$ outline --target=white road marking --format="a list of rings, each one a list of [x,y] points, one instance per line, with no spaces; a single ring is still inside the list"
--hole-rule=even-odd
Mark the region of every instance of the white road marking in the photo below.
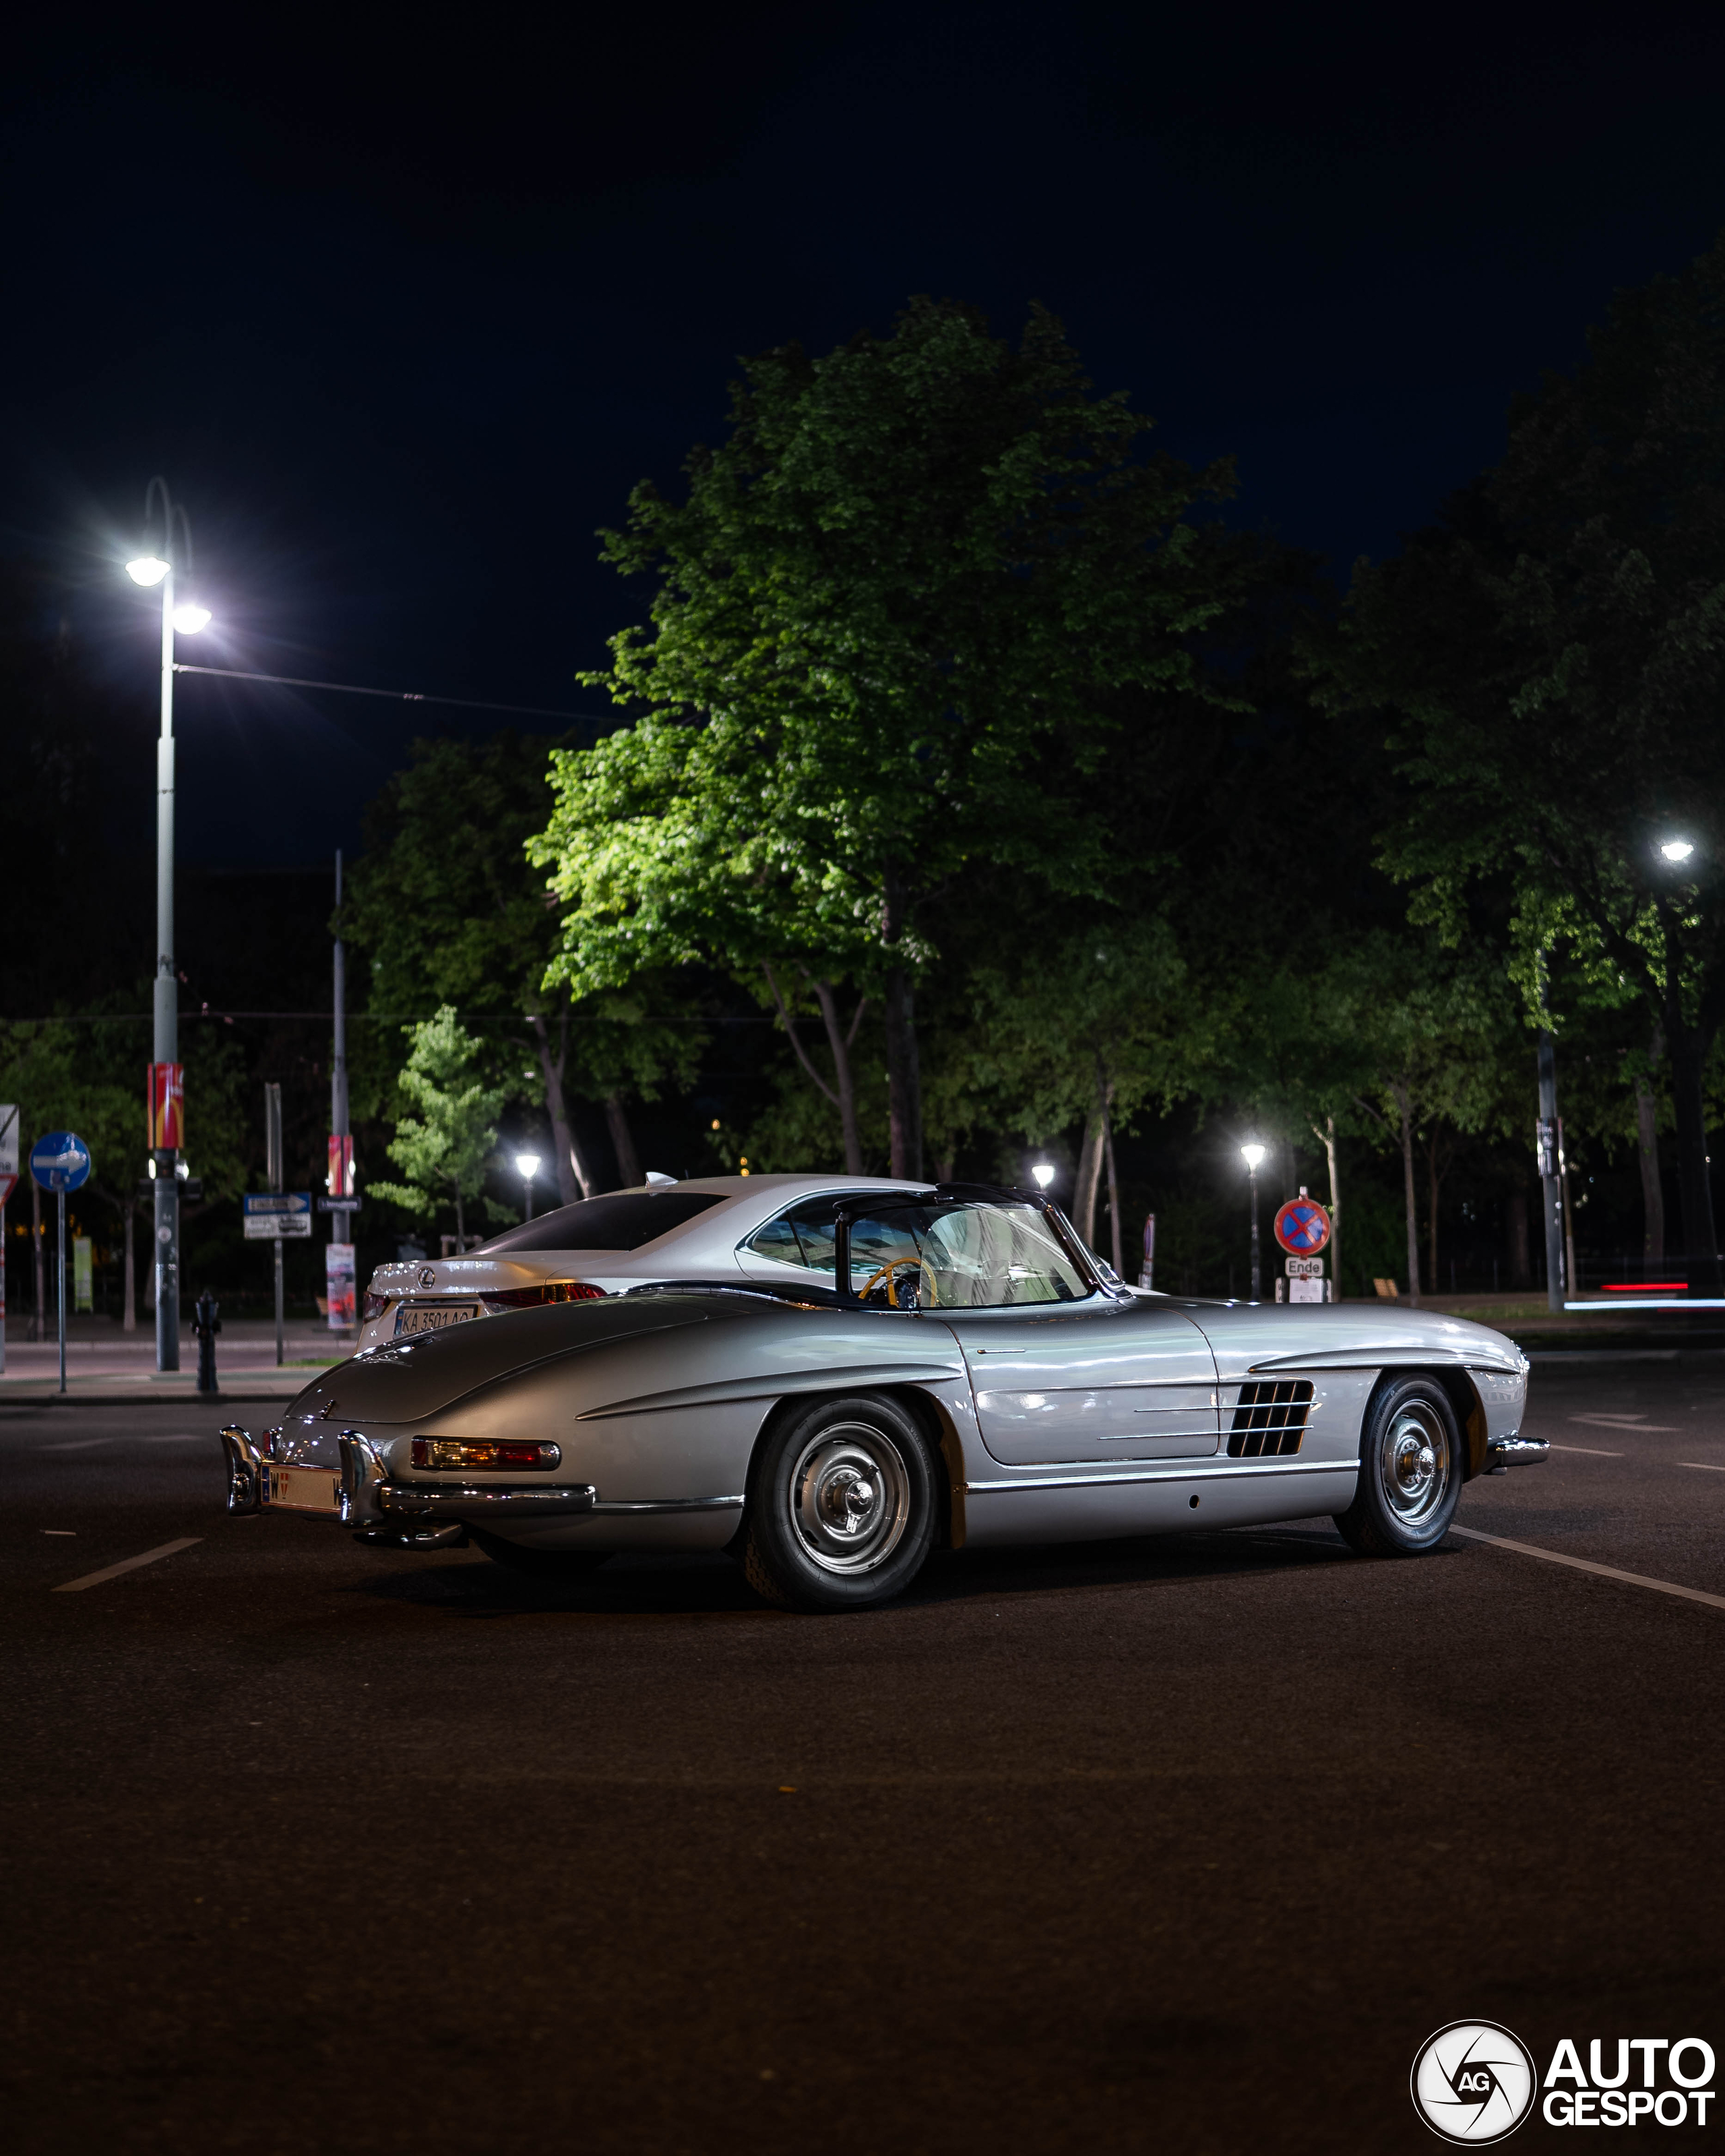
[[[202,1537],[191,1537],[180,1538],[61,1585],[50,1591],[57,1592],[81,1591],[187,1549],[201,1541]]]
[[[1616,1452],[1563,1444],[1553,1440],[1550,1442],[1551,1449],[1597,1457],[1621,1458],[1626,1455]]]
[[[1614,1415],[1583,1414],[1572,1415],[1566,1419],[1572,1422],[1603,1427],[1628,1434],[1645,1431],[1671,1435],[1678,1426],[1650,1424],[1642,1419]]]
[[[1725,1609],[1725,1596],[1714,1594],[1632,1573],[1476,1530],[1451,1526],[1451,1532],[1498,1548],[1599,1576]]]
[[[77,1531],[59,1530],[42,1530],[44,1535],[65,1537],[75,1537]]]
[[[1718,1463],[1680,1462],[1675,1463],[1681,1466],[1696,1469],[1704,1471],[1725,1472],[1725,1466]]]

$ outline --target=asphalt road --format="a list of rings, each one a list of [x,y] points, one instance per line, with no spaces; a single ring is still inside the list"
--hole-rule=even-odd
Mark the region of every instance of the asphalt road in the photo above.
[[[1543,2063],[1561,2036],[1702,2035],[1725,2058],[1720,1821],[1725,1609],[1457,1537],[1427,1561],[1375,1564],[1351,1556],[1327,1524],[938,1559],[904,1604],[856,1619],[799,1620],[762,1609],[728,1562],[614,1561],[576,1589],[542,1591],[469,1553],[382,1554],[312,1522],[224,1517],[213,1413],[179,1403],[7,1410],[0,1422],[5,1907],[0,2118],[9,2150],[321,2151],[1318,2151],[1435,2148],[1407,2092],[1414,2050],[1436,2026],[1474,2015],[1507,2023]],[[1529,1430],[1566,1447],[1549,1465],[1470,1485],[1461,1526],[1725,1598],[1725,1357],[1538,1364]],[[1695,2145],[1722,2131],[1709,2126],[1613,2131],[1609,2147]],[[188,1548],[74,1594],[57,1586],[189,1537]],[[1513,2145],[1551,2139],[1536,2115]]]

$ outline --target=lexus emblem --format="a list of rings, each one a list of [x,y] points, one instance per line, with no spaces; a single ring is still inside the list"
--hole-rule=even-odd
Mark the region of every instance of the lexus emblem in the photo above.
[[[433,1268],[428,1266],[423,1269],[418,1277],[418,1285],[422,1289],[429,1290],[435,1286],[435,1273]]]

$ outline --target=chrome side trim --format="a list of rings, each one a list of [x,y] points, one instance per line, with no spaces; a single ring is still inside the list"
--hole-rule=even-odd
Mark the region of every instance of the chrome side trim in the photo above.
[[[1516,1434],[1489,1440],[1486,1448],[1487,1460],[1493,1468],[1523,1464],[1534,1464],[1548,1460],[1550,1445],[1547,1440],[1524,1438]]]
[[[693,1499],[637,1502],[596,1502],[592,1509],[595,1513],[608,1515],[653,1515],[741,1509],[747,1501],[743,1494]]]
[[[377,1486],[376,1496],[382,1512],[398,1517],[434,1517],[464,1521],[470,1517],[525,1517],[591,1512],[594,1508],[597,1490],[591,1485],[534,1487],[384,1482]]]
[[[246,1430],[238,1425],[226,1425],[220,1431],[228,1476],[226,1508],[230,1516],[257,1513],[261,1503],[262,1455]]]
[[[1101,1474],[1062,1473],[965,1483],[966,1493],[993,1493],[1019,1490],[1042,1491],[1066,1488],[1084,1488],[1173,1481],[1203,1481],[1265,1476],[1281,1477],[1318,1474],[1358,1474],[1360,1462],[1357,1460],[1279,1460],[1224,1466],[1178,1466],[1132,1471],[1119,1471]]]

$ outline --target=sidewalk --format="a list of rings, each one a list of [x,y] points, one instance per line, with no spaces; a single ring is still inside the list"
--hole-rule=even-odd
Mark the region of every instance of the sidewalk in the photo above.
[[[137,1331],[127,1335],[116,1321],[82,1317],[68,1324],[66,1398],[85,1403],[171,1397],[210,1398],[197,1394],[198,1342],[187,1327],[181,1341],[179,1371],[157,1371],[153,1322],[142,1314]],[[218,1398],[255,1402],[291,1399],[317,1373],[352,1353],[357,1334],[333,1332],[321,1322],[296,1321],[284,1327],[284,1364],[276,1365],[274,1320],[240,1319],[224,1322],[216,1342]],[[0,1379],[0,1404],[59,1398],[58,1340],[29,1342],[27,1318],[9,1315],[6,1327],[6,1373]]]

